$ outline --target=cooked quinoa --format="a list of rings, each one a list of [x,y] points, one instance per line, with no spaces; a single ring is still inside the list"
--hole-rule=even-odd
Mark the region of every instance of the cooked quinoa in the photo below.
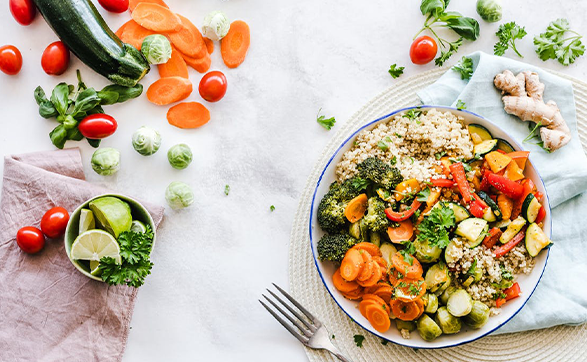
[[[390,162],[399,169],[405,180],[414,178],[420,181],[428,180],[433,176],[439,175],[442,169],[438,159],[441,154],[458,159],[472,159],[473,144],[466,126],[464,125],[462,117],[458,117],[450,112],[442,112],[433,108],[424,111],[414,119],[398,115],[385,122],[381,123],[371,130],[365,130],[357,136],[354,146],[344,154],[341,161],[337,164],[336,171],[337,178],[340,182],[353,176],[357,173],[356,165],[370,157],[376,157]]]

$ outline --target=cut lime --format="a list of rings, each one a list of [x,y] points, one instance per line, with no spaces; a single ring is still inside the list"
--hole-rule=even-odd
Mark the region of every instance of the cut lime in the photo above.
[[[90,271],[91,275],[97,276],[101,274],[101,270],[99,268],[99,261],[91,260],[90,263]]]
[[[117,263],[121,263],[120,250],[119,245],[112,235],[102,230],[89,230],[79,235],[74,242],[71,249],[71,258],[78,260],[83,260],[98,261],[103,257],[111,257],[115,259]]]
[[[133,220],[132,223],[130,230],[137,233],[145,233],[146,231],[146,227],[144,223],[140,221],[136,220]]]
[[[95,220],[94,215],[91,210],[86,209],[82,209],[80,214],[79,225],[79,232],[80,234],[86,231],[90,230],[95,229]]]
[[[132,222],[132,218],[130,206],[125,202],[115,197],[108,196],[97,199],[90,202],[89,206],[95,217],[99,227],[102,228],[111,234],[116,238],[118,238],[119,234],[130,229]]]

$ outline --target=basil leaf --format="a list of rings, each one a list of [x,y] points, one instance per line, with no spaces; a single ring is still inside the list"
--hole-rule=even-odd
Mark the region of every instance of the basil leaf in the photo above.
[[[67,132],[63,126],[59,125],[49,133],[52,143],[58,148],[62,150],[64,146],[67,139]]]
[[[77,124],[79,123],[75,120],[73,116],[69,115],[66,115],[64,119],[62,124],[64,128],[64,129],[69,130],[77,128]]]
[[[88,142],[92,147],[97,148],[100,146],[101,139],[87,139]]]
[[[36,102],[39,106],[42,105],[43,102],[47,102],[48,100],[44,91],[41,86],[39,86],[35,89],[34,93],[34,97]]]
[[[108,91],[102,90],[98,92],[98,96],[100,99],[100,104],[103,105],[108,105],[115,104],[119,98],[119,93],[115,91]]]
[[[81,73],[78,68],[78,70],[76,70],[76,73],[78,81],[78,91],[82,91],[86,89],[87,89],[87,87],[84,82],[83,82],[81,77]]]
[[[84,137],[81,133],[77,127],[76,127],[67,131],[67,139],[75,141],[81,141]]]
[[[79,113],[88,111],[96,106],[100,104],[100,99],[98,96],[96,91],[92,88],[88,88],[79,93],[75,101],[75,104],[73,112],[74,116]]]
[[[439,13],[443,12],[447,4],[442,0],[422,0],[422,2],[420,8],[422,15],[426,15],[430,14],[435,15]]]
[[[103,114],[105,113],[102,107],[98,105],[90,110],[87,111],[87,115],[98,114]]]
[[[42,101],[39,105],[39,113],[41,117],[46,118],[50,118],[55,117],[59,114],[53,105],[49,100],[44,100],[46,101]]]
[[[464,38],[470,40],[476,40],[479,36],[480,29],[479,28],[479,23],[475,19],[467,17],[461,17],[459,18],[451,18],[446,21],[448,27]]]
[[[440,15],[439,18],[442,21],[447,21],[450,19],[454,19],[463,17],[461,13],[455,11],[451,11],[449,12],[445,12]]]
[[[51,97],[51,101],[59,114],[64,115],[67,111],[69,104],[69,86],[65,83],[61,82],[53,90]]]
[[[132,87],[128,87],[112,84],[114,85],[108,85],[98,92],[98,96],[99,96],[101,100],[100,105],[108,105],[116,103],[121,103],[126,101],[130,99],[133,99],[141,95],[143,91],[143,87],[140,83]]]

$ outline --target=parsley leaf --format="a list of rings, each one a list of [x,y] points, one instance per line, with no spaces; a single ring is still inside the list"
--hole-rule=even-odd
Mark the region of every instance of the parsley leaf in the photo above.
[[[413,256],[412,256],[415,252],[416,251],[414,246],[412,242],[408,241],[405,241],[401,243],[404,247],[405,248],[399,251],[399,252],[403,257],[405,262],[409,264],[411,267],[413,264]]]
[[[454,212],[451,208],[441,205],[442,206],[433,208],[428,216],[424,218],[422,222],[418,226],[419,233],[417,239],[421,241],[426,241],[431,247],[436,246],[440,248],[445,248],[449,243],[449,231],[456,223]]]
[[[272,213],[275,209],[275,206],[273,205],[270,206],[270,210]]]
[[[464,102],[460,99],[457,102],[456,107],[459,111],[460,110],[466,109],[466,103]]]
[[[411,120],[414,120],[419,117],[422,113],[422,111],[418,109],[410,109],[410,110],[403,114],[402,116]]]
[[[225,189],[224,192],[226,196],[228,196],[230,191],[230,187],[229,185],[225,185]]]
[[[363,341],[364,343],[365,337],[362,335],[354,335],[354,341],[357,347],[361,348],[363,345]]]
[[[441,50],[441,55],[435,59],[435,65],[440,66],[444,65],[444,64],[452,55],[456,53],[463,42],[464,37],[460,37],[459,39],[453,42],[448,43],[448,49],[445,49]]]
[[[390,163],[392,166],[397,164],[397,157],[395,156],[393,156],[390,161]]]
[[[538,34],[534,39],[535,49],[541,60],[556,59],[562,64],[567,66],[575,61],[579,57],[583,55],[585,51],[585,47],[580,40],[582,36],[576,32],[570,29],[570,25],[567,19],[557,19],[549,24],[545,33]],[[567,32],[573,36],[564,38]]]
[[[364,179],[360,177],[356,177],[351,180],[351,184],[356,191],[360,191],[366,189],[371,183],[371,181],[367,179]]]
[[[464,56],[463,56],[457,65],[456,65],[451,68],[452,70],[461,74],[461,79],[463,80],[468,79],[466,80],[470,79],[473,73],[473,62],[471,58]]]
[[[478,259],[474,259],[473,264],[472,262],[471,266],[466,273],[466,275],[473,276],[474,276],[476,272],[477,260]]]
[[[426,188],[418,193],[417,192],[416,199],[421,202],[425,202],[428,200],[431,191],[429,187],[426,187]]]
[[[390,69],[388,71],[394,80],[402,75],[405,68],[406,67],[397,67],[397,65],[396,64],[392,64],[390,67]]]
[[[500,40],[494,45],[494,54],[500,56],[504,55],[506,50],[511,47],[514,52],[520,57],[523,58],[523,57],[518,51],[515,44],[515,39],[521,39],[527,35],[527,32],[525,31],[525,27],[521,27],[513,21],[511,22],[500,25],[496,34]]]
[[[384,140],[380,140],[377,145],[381,150],[385,152],[385,151],[389,150],[389,146]]]
[[[336,122],[335,117],[327,118],[326,119],[324,115],[320,115],[321,109],[320,110],[317,117],[317,122],[323,127],[328,130],[332,129]]]

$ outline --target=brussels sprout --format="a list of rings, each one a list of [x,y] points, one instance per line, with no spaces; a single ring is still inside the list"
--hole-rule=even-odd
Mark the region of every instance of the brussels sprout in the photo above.
[[[119,151],[113,148],[101,148],[95,151],[91,159],[91,164],[94,171],[100,175],[105,176],[112,175],[116,173],[119,169],[120,165],[120,155]]]
[[[169,162],[171,166],[177,169],[183,169],[187,168],[192,161],[193,156],[191,150],[189,146],[185,144],[179,144],[170,148],[167,155]]]
[[[473,301],[472,309],[470,313],[463,317],[463,321],[470,327],[474,329],[479,329],[485,325],[489,319],[490,311],[489,307],[485,304],[479,301]]]
[[[456,287],[451,285],[446,289],[444,291],[439,297],[439,300],[441,304],[446,305],[448,302],[450,295],[452,295],[457,289]]]
[[[204,19],[204,23],[202,27],[202,32],[204,36],[214,41],[218,41],[222,39],[228,32],[230,28],[230,22],[224,13],[220,11],[213,11],[206,15]]]
[[[181,182],[171,182],[167,188],[165,194],[166,200],[169,205],[172,209],[179,209],[187,207],[191,205],[194,201],[194,195],[192,190],[188,184]]]
[[[145,37],[141,46],[141,51],[147,60],[151,64],[162,64],[167,62],[171,57],[172,50],[171,45],[168,39],[162,35],[156,34]]]
[[[420,335],[423,339],[427,341],[431,341],[435,339],[441,335],[442,331],[440,327],[435,323],[435,321],[426,314],[424,314],[417,320],[417,328]]]
[[[144,126],[135,131],[132,137],[132,144],[134,149],[140,154],[144,156],[148,156],[152,155],[158,151],[161,145],[161,137],[159,133],[153,129],[148,127]]]
[[[436,295],[431,293],[426,293],[422,298],[425,304],[425,312],[428,313],[432,314],[436,312],[438,308],[438,299]]]
[[[450,314],[447,307],[442,307],[438,308],[435,318],[436,323],[440,326],[441,329],[444,334],[454,334],[459,332],[462,325],[460,319]]]
[[[464,316],[470,313],[472,309],[472,299],[470,295],[463,289],[458,289],[448,297],[447,306],[448,310],[453,316],[458,317]]]
[[[436,264],[435,264],[429,268],[425,276],[425,281],[428,289],[432,292],[436,291],[448,282],[449,275],[449,271],[446,265],[442,261]]]
[[[381,236],[378,232],[370,231],[369,234],[369,241],[379,247],[381,244]]]
[[[412,321],[405,321],[398,319],[395,320],[397,329],[400,330],[404,329],[409,331],[410,332],[416,330],[416,322]]]
[[[502,0],[477,0],[476,8],[478,13],[483,20],[490,22],[498,22],[502,17]]]
[[[416,239],[413,243],[415,250],[415,255],[418,260],[423,263],[432,263],[436,261],[441,257],[442,249],[437,246],[430,246],[427,240],[422,240]]]

